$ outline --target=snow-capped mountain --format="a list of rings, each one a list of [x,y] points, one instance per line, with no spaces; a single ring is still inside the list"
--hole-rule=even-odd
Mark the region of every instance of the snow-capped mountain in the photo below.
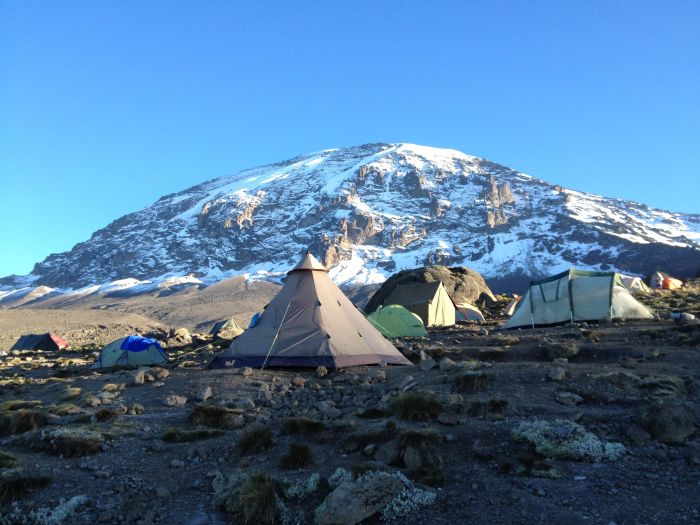
[[[340,284],[378,283],[397,270],[430,264],[464,265],[483,273],[490,281],[517,277],[522,280],[558,272],[570,266],[645,274],[657,268],[679,275],[693,275],[700,267],[700,216],[653,209],[645,205],[566,189],[485,160],[456,151],[408,144],[368,144],[362,146],[321,151],[212,180],[163,198],[143,210],[121,217],[69,251],[47,257],[27,276],[0,279],[0,296],[19,298],[26,294],[49,296],[66,292],[87,294],[118,290],[150,291],[164,286],[205,285],[233,275],[246,274],[251,278],[269,278],[288,270],[308,247],[332,268],[332,277]]]

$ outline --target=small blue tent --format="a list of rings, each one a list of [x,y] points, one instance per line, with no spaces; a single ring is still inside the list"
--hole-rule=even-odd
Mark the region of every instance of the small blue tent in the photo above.
[[[128,336],[116,340],[104,347],[97,360],[93,363],[92,368],[97,369],[108,368],[120,366],[129,367],[133,367],[155,365],[167,363],[167,357],[157,340],[138,336]]]

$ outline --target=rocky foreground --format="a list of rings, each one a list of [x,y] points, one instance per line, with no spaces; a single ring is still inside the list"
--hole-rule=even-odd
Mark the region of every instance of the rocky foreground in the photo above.
[[[416,365],[411,367],[293,370],[203,370],[227,342],[178,331],[167,348],[173,362],[166,367],[98,373],[89,369],[96,352],[88,346],[63,353],[11,352],[0,361],[0,524],[91,524],[322,523],[503,523],[632,524],[700,522],[700,440],[695,423],[700,420],[700,325],[670,320],[577,325],[503,333],[496,331],[497,320],[432,331],[427,338],[398,340],[397,345]],[[659,313],[678,308],[699,315],[700,293],[655,293],[646,298]]]

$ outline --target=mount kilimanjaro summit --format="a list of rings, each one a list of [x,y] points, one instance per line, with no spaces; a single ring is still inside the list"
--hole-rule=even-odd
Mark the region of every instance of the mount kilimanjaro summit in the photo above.
[[[112,290],[145,291],[166,284],[210,284],[234,275],[246,274],[250,278],[274,278],[291,267],[306,248],[316,254],[331,270],[331,275],[338,284],[355,285],[379,283],[398,270],[431,264],[464,265],[482,273],[496,289],[573,267],[605,270],[612,269],[643,275],[659,268],[682,277],[700,271],[700,216],[662,211],[637,203],[563,188],[481,158],[450,150],[407,144],[368,144],[360,146],[317,152],[208,181],[178,193],[167,195],[143,210],[123,216],[64,253],[50,255],[26,276],[11,276],[0,280],[0,294],[12,295],[33,290],[36,294],[91,293]]]

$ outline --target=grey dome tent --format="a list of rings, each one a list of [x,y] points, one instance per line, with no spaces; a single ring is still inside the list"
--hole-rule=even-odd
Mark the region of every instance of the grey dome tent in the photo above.
[[[653,317],[652,313],[634,298],[623,284],[620,274],[612,272],[596,272],[571,269],[543,280],[531,282],[510,319],[503,324],[504,329],[550,325],[575,321],[590,321],[616,318],[633,319],[648,319]]]
[[[277,366],[310,367],[323,366],[330,368],[377,364],[412,364],[390,342],[386,340],[331,280],[325,267],[308,252],[298,265],[288,273],[288,277],[283,287],[260,315],[257,323],[231,342],[230,347],[212,360],[208,368]]]

